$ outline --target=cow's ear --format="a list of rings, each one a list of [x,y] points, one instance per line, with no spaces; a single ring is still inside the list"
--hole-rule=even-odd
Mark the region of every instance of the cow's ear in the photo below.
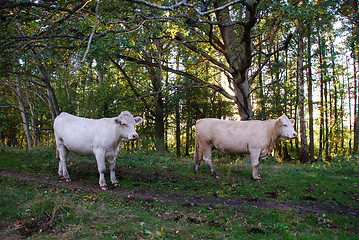
[[[122,122],[120,118],[118,117],[115,118],[115,123],[120,124],[122,124]]]
[[[135,123],[135,125],[137,125],[143,122],[144,121],[142,117],[134,117]]]
[[[295,122],[295,120],[293,119],[289,119],[292,124],[293,126]]]

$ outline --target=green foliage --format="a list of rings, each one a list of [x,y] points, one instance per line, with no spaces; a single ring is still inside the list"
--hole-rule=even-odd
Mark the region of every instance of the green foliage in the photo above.
[[[0,31],[7,34],[0,37],[0,141],[5,145],[26,146],[22,120],[14,90],[19,79],[23,91],[27,118],[35,120],[30,128],[33,141],[45,146],[53,143],[52,122],[56,114],[54,99],[50,98],[49,91],[54,90],[60,110],[84,117],[98,118],[115,116],[125,109],[136,115],[141,115],[147,119],[140,127],[143,141],[137,145],[155,149],[156,101],[159,97],[163,102],[163,117],[166,149],[173,152],[177,146],[175,136],[177,121],[181,127],[180,132],[181,154],[189,155],[193,151],[194,139],[194,126],[197,119],[208,117],[235,119],[239,111],[234,103],[208,87],[215,83],[230,92],[227,80],[232,74],[223,75],[223,67],[232,68],[238,64],[243,48],[241,41],[231,49],[226,49],[224,36],[220,25],[203,24],[193,21],[199,18],[195,10],[186,6],[169,11],[140,4],[120,1],[101,1],[98,21],[85,61],[82,62],[94,24],[96,1],[88,2],[82,6],[75,2],[58,1],[50,5],[45,1],[35,1],[33,7],[17,3],[1,11]],[[334,126],[328,137],[330,155],[347,154],[351,149],[352,128],[345,126],[341,133],[339,122],[345,122],[352,113],[345,107],[332,112],[334,99],[346,99],[347,90],[354,89],[339,79],[353,79],[351,73],[344,73],[347,68],[341,63],[338,55],[349,55],[348,51],[357,52],[355,27],[350,20],[350,3],[339,3],[335,1],[315,1],[299,2],[275,0],[259,1],[256,25],[251,33],[253,49],[249,78],[269,58],[257,77],[250,84],[254,117],[263,120],[278,117],[284,113],[293,118],[297,118],[297,52],[298,26],[304,26],[309,32],[305,32],[305,40],[312,38],[314,92],[319,93],[321,73],[325,73],[323,77],[328,87],[327,100],[322,107],[316,98],[313,106],[323,113],[328,111],[328,126],[320,125],[319,116],[314,116],[316,126],[327,129]],[[239,2],[228,9],[232,23],[243,21],[245,7]],[[335,47],[336,53],[331,62],[330,43],[343,36],[338,34],[345,34],[348,49]],[[236,24],[230,32],[239,40],[243,33],[243,24]],[[276,52],[291,33],[293,37],[287,50]],[[215,21],[219,19],[217,13],[210,13],[201,20]],[[215,6],[210,1],[197,3],[204,8],[211,9]],[[159,87],[155,87],[153,81],[154,72],[161,77]],[[315,132],[316,150],[326,139],[317,139],[320,132]],[[184,72],[188,75],[180,75],[165,71],[165,67]],[[334,29],[334,23],[338,20],[344,24],[341,32]],[[289,149],[300,154],[299,143]],[[180,119],[175,117],[175,107],[179,107]],[[178,33],[186,37],[186,41],[178,41]],[[163,1],[156,4],[173,5],[172,1]],[[123,68],[128,77],[114,64],[113,60]],[[203,81],[202,85],[195,81],[189,75]],[[191,44],[196,51],[189,49],[185,44]],[[162,64],[161,71],[155,66],[158,62]],[[213,59],[221,64],[217,65],[207,59]],[[160,53],[156,41],[162,44]],[[139,61],[129,61],[130,57]],[[318,63],[322,56],[324,61]],[[167,17],[173,19],[165,21]]]
[[[318,171],[318,174],[329,174],[342,175],[344,176],[348,174],[358,174],[359,172],[359,163],[357,158],[356,157],[354,158],[346,156],[342,157],[341,156],[337,156],[329,162],[330,161],[318,161],[311,164],[310,167]]]

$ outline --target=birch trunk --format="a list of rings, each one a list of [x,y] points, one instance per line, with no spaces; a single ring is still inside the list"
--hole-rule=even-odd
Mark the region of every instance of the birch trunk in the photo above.
[[[304,92],[304,83],[305,85],[304,77],[304,73],[303,58],[304,54],[303,31],[299,29],[298,46],[298,60],[297,65],[298,63],[297,70],[298,89],[299,105],[299,121],[300,125],[301,155],[301,162],[306,164],[309,160],[309,155],[307,139],[305,120],[305,108],[304,103],[305,99]]]
[[[307,47],[307,58],[308,64],[307,62],[308,68],[308,75],[307,73],[308,79],[307,78],[308,84],[308,103],[309,123],[309,159],[310,161],[314,161],[314,130],[313,125],[314,127],[313,114],[313,88],[312,75],[311,44],[312,44],[311,39],[311,28],[309,24],[308,29],[308,35],[307,40],[308,38]]]

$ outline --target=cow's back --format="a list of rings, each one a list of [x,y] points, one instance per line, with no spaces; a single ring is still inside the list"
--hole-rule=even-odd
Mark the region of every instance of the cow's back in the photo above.
[[[106,124],[110,120],[104,119],[98,120],[94,119],[90,119],[74,116],[70,114],[66,113],[62,113],[54,120],[54,128],[56,141],[62,143],[71,151],[77,154],[82,155],[89,155],[93,154],[93,148],[105,144],[100,141],[105,141],[111,138],[110,134],[115,134],[115,131],[111,131],[110,126],[112,125]]]
[[[198,139],[199,144],[211,144],[215,148],[222,152],[235,154],[244,153],[248,153],[249,148],[266,148],[271,140],[271,135],[276,121],[260,121],[256,120],[246,121],[234,121],[215,119],[208,118],[204,119],[198,120],[196,126],[196,139]]]
[[[66,113],[62,113],[55,119],[54,123],[54,127],[55,135],[56,133],[59,137],[67,139],[68,138],[81,138],[88,137],[92,138],[94,128],[96,125],[96,120],[83,118],[71,115],[71,114]]]

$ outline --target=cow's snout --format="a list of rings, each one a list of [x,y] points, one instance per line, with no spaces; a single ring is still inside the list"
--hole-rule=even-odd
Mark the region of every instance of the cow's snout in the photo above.
[[[139,138],[138,134],[133,134],[132,139],[133,140],[135,140]]]
[[[298,134],[297,132],[293,132],[293,133],[288,134],[289,139],[295,138],[299,135]]]

